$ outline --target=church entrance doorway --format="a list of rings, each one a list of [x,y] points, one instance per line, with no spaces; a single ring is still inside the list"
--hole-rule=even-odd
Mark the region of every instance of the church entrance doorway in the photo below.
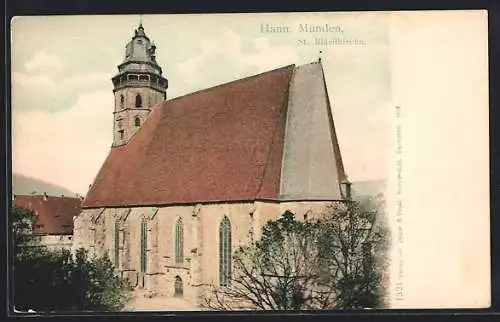
[[[183,293],[183,288],[182,279],[178,276],[175,277],[174,288],[174,296],[178,297],[182,297]]]

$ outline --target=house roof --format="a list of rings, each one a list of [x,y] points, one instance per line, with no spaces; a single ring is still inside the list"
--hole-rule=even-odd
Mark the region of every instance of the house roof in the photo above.
[[[287,127],[297,128],[302,125],[288,125],[287,115],[295,64],[207,89],[163,102],[154,107],[148,119],[126,145],[112,147],[84,201],[83,207],[139,206],[184,203],[222,202],[262,199],[281,200],[283,182],[282,173]],[[342,165],[338,166],[338,158],[332,157],[332,170],[336,172],[333,184],[338,186],[337,177],[344,177]],[[337,144],[335,136],[335,142],[330,142],[333,152]]]
[[[33,226],[33,230],[35,233],[46,234],[72,234],[73,230],[73,217],[78,215],[80,213],[82,200],[79,198],[67,197],[61,196],[61,197],[38,195],[15,195],[13,202],[14,205],[34,212],[37,214],[37,218]]]

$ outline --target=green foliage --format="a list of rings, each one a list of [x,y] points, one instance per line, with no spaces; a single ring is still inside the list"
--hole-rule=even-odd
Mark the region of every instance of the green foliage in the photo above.
[[[287,211],[277,220],[268,222],[263,228],[260,240],[239,248],[233,256],[233,275],[228,286],[215,288],[210,296],[206,297],[206,305],[212,309],[227,310],[238,308],[246,308],[268,310],[287,310],[382,307],[384,297],[381,278],[385,268],[385,256],[388,244],[388,232],[383,221],[382,205],[370,199],[363,200],[332,206],[318,219],[302,221],[295,220],[293,213]]]
[[[126,280],[116,275],[112,262],[107,256],[101,257],[89,257],[88,252],[83,249],[77,250],[73,266],[73,275],[74,290],[78,290],[76,295],[78,300],[74,302],[78,305],[75,309],[79,311],[120,311],[125,305],[129,299],[131,289]]]
[[[116,275],[113,265],[107,257],[99,257],[91,256],[83,249],[78,249],[74,255],[68,250],[50,251],[37,243],[29,228],[31,224],[27,221],[34,218],[33,214],[20,208],[13,208],[14,247],[16,251],[14,266],[15,293],[14,298],[16,309],[21,310],[33,309],[38,312],[87,311],[120,311],[129,300],[130,288],[126,280]]]

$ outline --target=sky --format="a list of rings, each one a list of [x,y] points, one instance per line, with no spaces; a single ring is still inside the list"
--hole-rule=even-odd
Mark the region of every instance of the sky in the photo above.
[[[117,65],[124,60],[125,47],[141,20],[147,35],[157,45],[157,60],[169,82],[167,93],[169,99],[198,90],[291,64],[307,64],[321,57],[325,73],[336,130],[346,171],[351,181],[385,179],[388,173],[389,117],[390,94],[389,14],[382,12],[354,13],[233,14],[145,15],[57,16],[15,17],[11,23],[12,49],[11,53],[12,113],[12,167],[14,172],[57,184],[84,195],[97,174],[111,147],[113,100],[111,77],[117,72]],[[300,31],[300,25],[330,25],[333,31],[326,33]],[[314,38],[337,39],[337,45],[316,45]],[[288,33],[266,33],[272,27],[290,28]],[[351,44],[339,44],[338,39],[350,40]]]

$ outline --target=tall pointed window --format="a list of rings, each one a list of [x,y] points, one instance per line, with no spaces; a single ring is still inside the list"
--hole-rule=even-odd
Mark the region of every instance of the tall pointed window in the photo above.
[[[180,217],[176,220],[175,227],[175,238],[174,242],[175,246],[175,263],[178,264],[182,264],[183,262],[183,227],[182,220]]]
[[[146,272],[147,268],[147,222],[144,218],[141,222],[141,230],[140,251],[140,269],[142,273]]]
[[[115,223],[114,240],[114,264],[116,268],[119,268],[120,266],[119,262],[120,258],[120,252],[119,248],[120,242],[120,232],[119,223],[118,219]]]
[[[224,286],[229,285],[231,273],[231,225],[229,219],[225,215],[220,224],[219,231],[219,285]]]
[[[122,93],[120,96],[120,106],[122,110],[124,107],[124,101],[125,99]]]
[[[139,117],[135,117],[135,126],[138,127],[141,125],[141,121]]]
[[[140,94],[137,94],[136,97],[135,103],[135,107],[142,107],[142,98]]]

